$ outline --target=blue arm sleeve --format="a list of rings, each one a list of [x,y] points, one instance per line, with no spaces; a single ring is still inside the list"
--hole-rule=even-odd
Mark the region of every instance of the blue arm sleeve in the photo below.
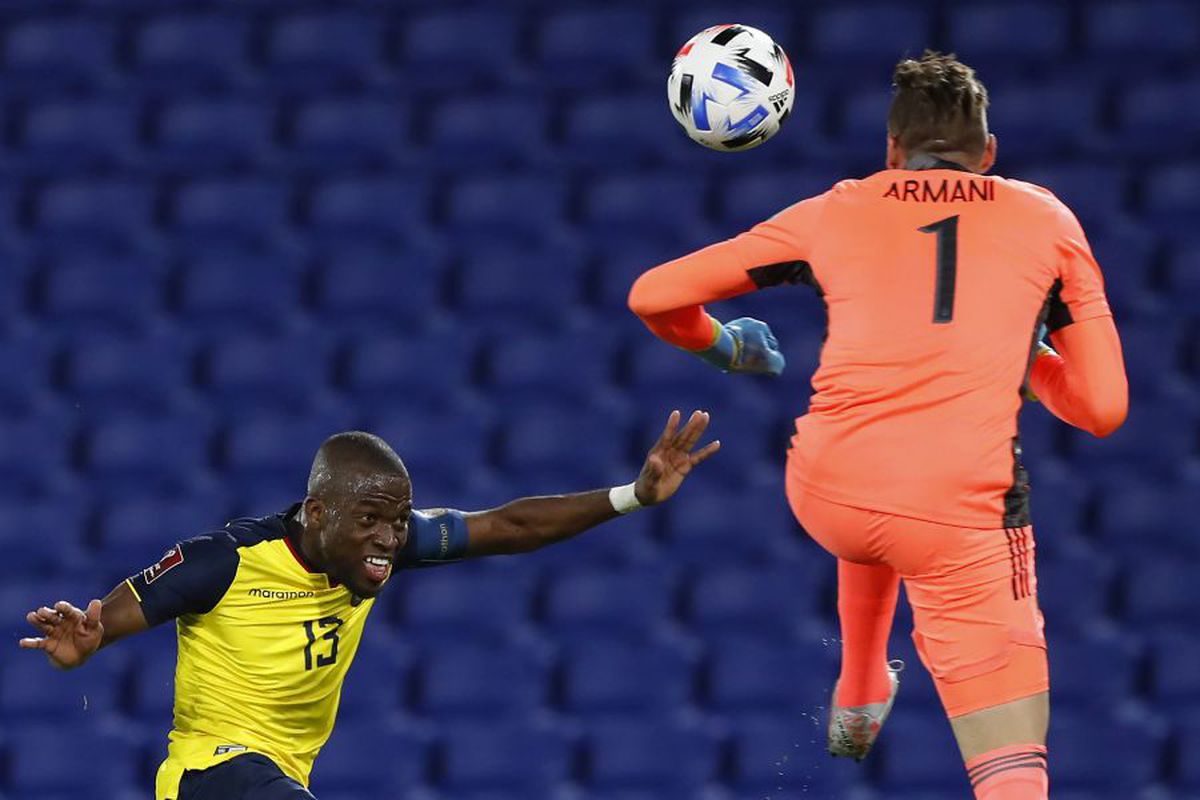
[[[148,624],[152,626],[185,614],[202,614],[211,611],[225,594],[235,577],[239,560],[236,544],[230,535],[222,531],[195,537],[176,544],[169,549],[159,561],[126,580],[139,601]]]
[[[430,566],[458,561],[465,557],[468,543],[467,521],[461,511],[447,509],[432,509],[421,511],[413,511],[409,521],[408,538],[397,559],[399,565],[405,567]]]

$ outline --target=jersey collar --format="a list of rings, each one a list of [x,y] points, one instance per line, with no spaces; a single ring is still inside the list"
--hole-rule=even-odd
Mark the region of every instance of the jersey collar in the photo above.
[[[904,169],[916,171],[935,169],[946,169],[967,172],[972,172],[968,168],[958,163],[942,159],[930,154],[924,153],[918,153],[911,156],[907,161]]]

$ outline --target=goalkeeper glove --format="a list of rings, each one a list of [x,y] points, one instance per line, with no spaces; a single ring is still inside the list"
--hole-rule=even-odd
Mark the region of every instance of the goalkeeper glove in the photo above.
[[[694,353],[704,361],[725,372],[756,374],[779,375],[785,367],[785,358],[778,348],[778,343],[767,324],[751,318],[739,318],[723,325],[714,320],[716,339],[709,348]]]

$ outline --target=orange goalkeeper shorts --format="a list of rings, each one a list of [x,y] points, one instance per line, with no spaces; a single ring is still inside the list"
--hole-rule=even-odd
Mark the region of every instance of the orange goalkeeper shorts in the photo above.
[[[810,536],[836,557],[857,563],[890,565],[902,577],[914,619],[913,638],[921,660],[933,678],[947,715],[955,717],[1047,691],[1049,684],[1043,619],[1037,604],[1033,535],[1032,528],[971,529],[914,519],[837,504],[817,496],[789,475],[786,491],[795,516]]]

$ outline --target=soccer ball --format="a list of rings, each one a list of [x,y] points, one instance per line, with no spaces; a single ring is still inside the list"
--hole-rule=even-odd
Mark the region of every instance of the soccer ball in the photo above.
[[[691,139],[709,148],[725,151],[745,150],[757,146],[773,136],[790,113],[793,101],[794,76],[789,60],[781,47],[762,31],[748,26],[727,24],[708,28],[690,39],[675,56],[668,80],[668,98],[673,115]]]

